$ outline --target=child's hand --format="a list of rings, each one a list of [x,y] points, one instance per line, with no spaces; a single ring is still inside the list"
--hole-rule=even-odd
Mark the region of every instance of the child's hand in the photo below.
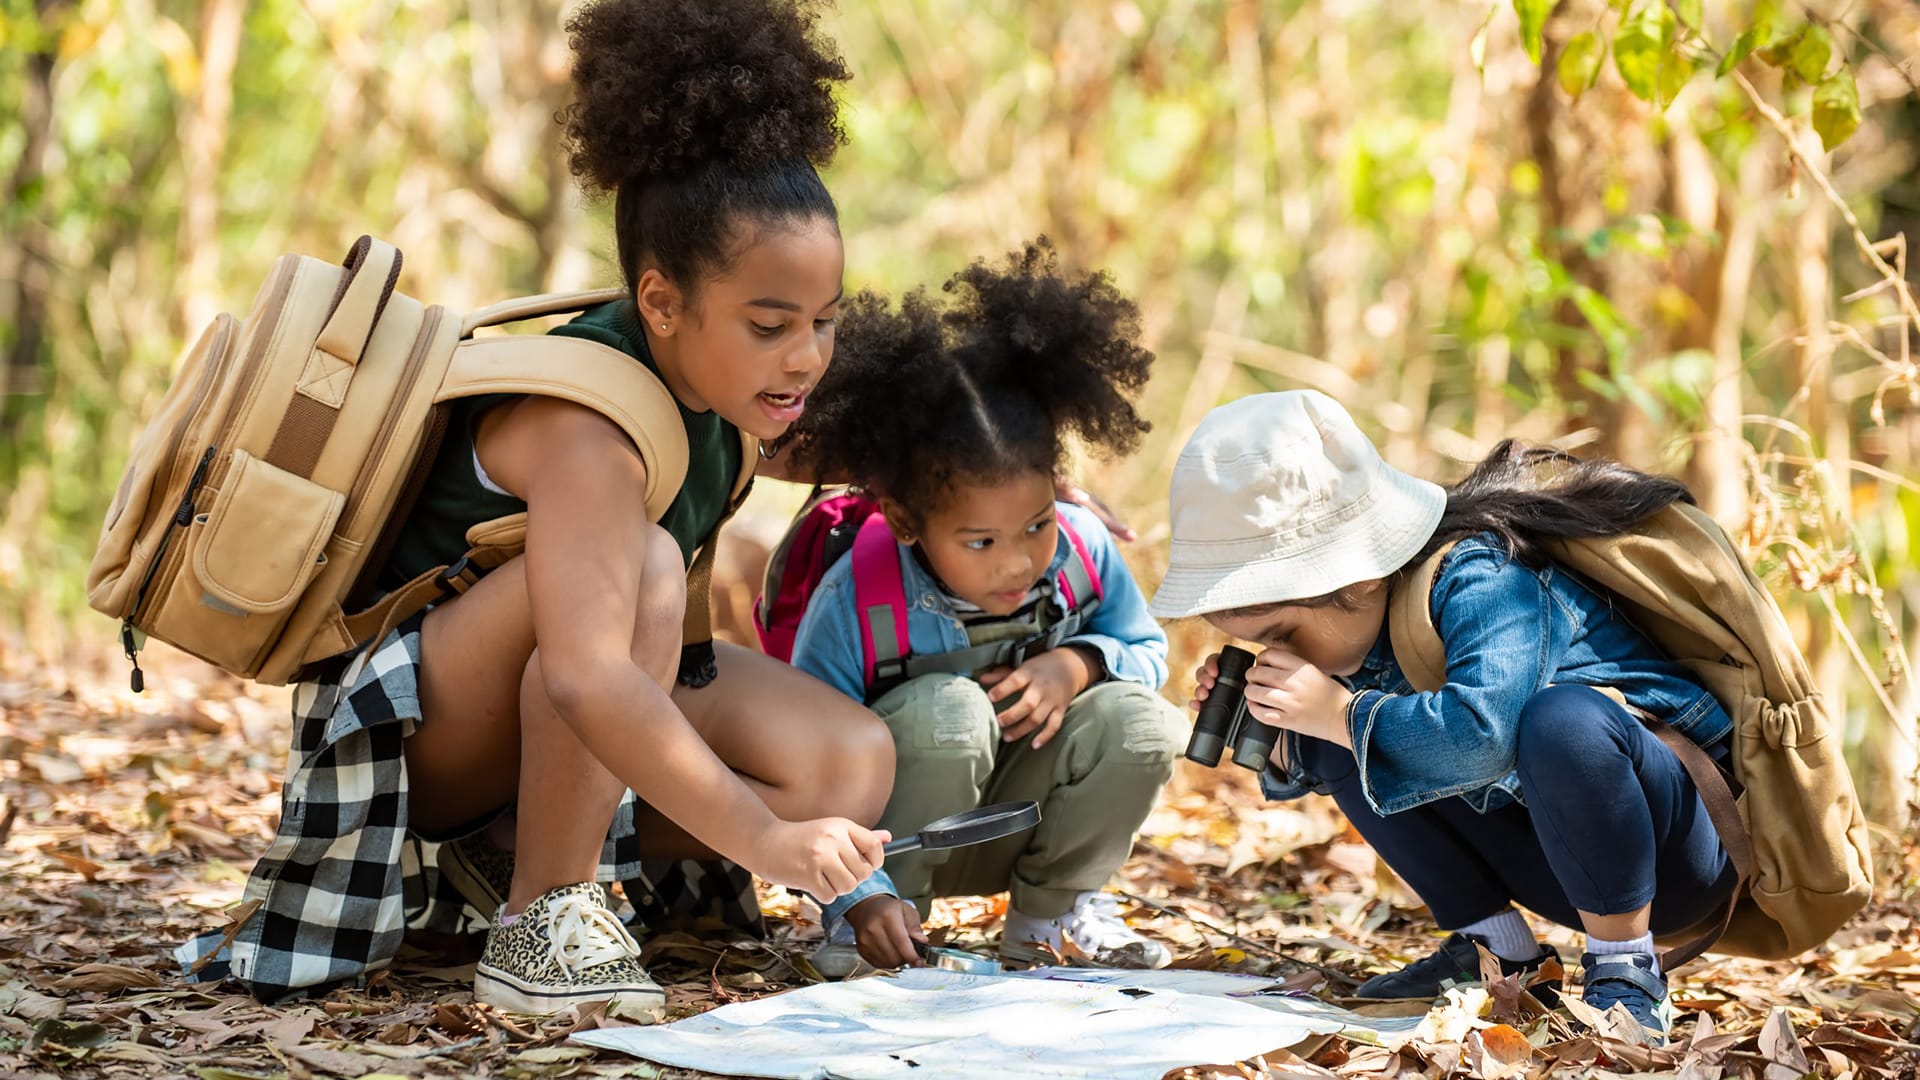
[[[887,969],[905,966],[925,966],[914,942],[926,945],[927,938],[914,904],[889,895],[877,895],[861,902],[847,911],[844,916],[854,930],[858,950],[862,958],[877,968]]]
[[[1351,748],[1351,737],[1346,724],[1345,712],[1353,694],[1318,668],[1289,652],[1271,647],[1261,653],[1248,673],[1245,699],[1252,719]]]
[[[797,822],[781,821],[761,835],[752,863],[742,865],[770,883],[803,890],[823,903],[851,891],[884,862],[883,845],[892,837],[886,830],[868,830],[845,818],[823,818]]]
[[[980,676],[980,683],[989,689],[989,699],[997,704],[1019,693],[1020,697],[998,715],[1003,741],[1012,742],[1038,730],[1031,746],[1038,750],[1055,736],[1064,718],[1064,712],[1073,699],[1091,683],[1093,672],[1088,660],[1071,646],[1050,650],[1030,659],[1015,670],[996,669]]]
[[[1197,713],[1209,695],[1218,677],[1218,663],[1220,654],[1216,652],[1209,655],[1201,666],[1195,672],[1196,685],[1193,698],[1188,705],[1189,709]]]

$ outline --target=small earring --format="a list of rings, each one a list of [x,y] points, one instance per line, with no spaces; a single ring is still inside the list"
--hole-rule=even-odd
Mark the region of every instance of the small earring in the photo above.
[[[660,324],[660,330],[665,333],[668,329],[668,325],[664,323]]]

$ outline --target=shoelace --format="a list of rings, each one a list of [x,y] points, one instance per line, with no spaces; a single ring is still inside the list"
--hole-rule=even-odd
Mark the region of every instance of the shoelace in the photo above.
[[[550,957],[568,975],[605,963],[638,956],[641,950],[625,928],[605,906],[578,895],[569,895],[554,900],[545,915]]]

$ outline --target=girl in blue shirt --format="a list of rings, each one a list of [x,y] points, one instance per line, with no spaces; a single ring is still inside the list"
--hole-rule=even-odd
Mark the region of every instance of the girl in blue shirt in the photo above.
[[[792,652],[794,665],[872,707],[894,733],[896,782],[878,828],[907,836],[929,821],[985,803],[1032,799],[1041,804],[1042,822],[1024,835],[959,851],[902,855],[826,907],[831,938],[879,966],[915,964],[921,922],[933,895],[1011,893],[1001,954],[1025,962],[1061,955],[1105,965],[1158,968],[1171,959],[1165,947],[1129,930],[1102,886],[1130,853],[1133,836],[1167,778],[1187,724],[1178,709],[1156,692],[1166,679],[1166,641],[1108,533],[1091,512],[1056,501],[1054,479],[1068,433],[1108,453],[1129,451],[1147,428],[1128,398],[1144,384],[1153,357],[1137,344],[1137,313],[1103,275],[1063,277],[1044,241],[1014,254],[1002,267],[976,263],[949,282],[944,306],[916,291],[896,309],[870,294],[853,298],[842,312],[837,358],[795,446],[823,474],[847,477],[878,496],[884,515],[882,558],[897,559],[909,661],[900,672],[873,663],[868,642],[894,625],[857,596],[853,566],[862,549],[832,565],[809,600]]]
[[[1201,616],[1218,629],[1264,648],[1245,679],[1248,715],[1283,730],[1263,781],[1270,798],[1326,791],[1387,863],[1416,890],[1450,936],[1436,953],[1360,986],[1360,997],[1427,997],[1479,978],[1477,943],[1495,954],[1508,974],[1532,974],[1558,956],[1538,943],[1514,904],[1587,933],[1583,997],[1601,1009],[1618,1002],[1655,1035],[1668,1027],[1667,993],[1652,937],[1692,928],[1722,908],[1738,879],[1684,766],[1638,717],[1654,717],[1721,755],[1732,724],[1720,704],[1598,595],[1545,558],[1540,538],[1615,535],[1689,495],[1676,481],[1505,442],[1450,490],[1390,468],[1335,401],[1311,391],[1252,396],[1210,413],[1181,454],[1172,483],[1172,559],[1152,607],[1161,617]],[[1428,601],[1447,658],[1443,689],[1415,693],[1396,660],[1386,625],[1390,597],[1410,570],[1445,550]],[[1203,701],[1219,671],[1217,654],[1197,674]]]

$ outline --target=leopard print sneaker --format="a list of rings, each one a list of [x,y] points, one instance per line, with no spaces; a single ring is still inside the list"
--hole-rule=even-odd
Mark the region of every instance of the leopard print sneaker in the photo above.
[[[491,929],[475,975],[475,1000],[515,1013],[551,1014],[567,1007],[621,999],[621,1016],[630,1019],[650,1014],[658,1019],[664,1007],[664,993],[639,962],[640,948],[604,902],[605,894],[598,884],[589,882],[555,888],[536,897],[512,923]]]

